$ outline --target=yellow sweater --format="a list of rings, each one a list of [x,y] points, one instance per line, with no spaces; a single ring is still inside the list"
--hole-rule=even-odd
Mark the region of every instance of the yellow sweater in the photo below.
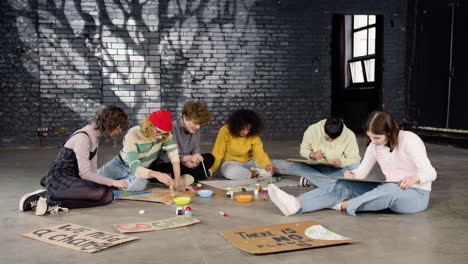
[[[228,127],[228,125],[224,125],[219,131],[211,154],[215,157],[215,161],[210,170],[214,173],[219,167],[222,160],[228,161],[232,160],[240,162],[246,162],[254,157],[257,163],[264,168],[272,163],[263,148],[263,144],[259,136],[247,137],[235,137],[230,134]]]
[[[336,159],[340,159],[342,168],[355,163],[359,163],[361,159],[355,134],[343,124],[343,130],[340,136],[339,136],[331,142],[328,142],[325,138],[324,126],[327,119],[324,119],[308,127],[304,134],[303,140],[300,147],[300,152],[301,156],[310,160],[309,153],[319,150],[325,153],[326,158],[330,161]]]

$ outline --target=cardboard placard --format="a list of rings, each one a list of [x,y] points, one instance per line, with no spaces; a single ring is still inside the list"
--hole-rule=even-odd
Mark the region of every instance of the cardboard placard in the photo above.
[[[146,191],[141,194],[130,194],[126,196],[121,194],[115,198],[118,199],[140,201],[156,202],[163,203],[169,205],[174,203],[172,198],[182,196],[189,197],[194,197],[198,193],[190,191],[186,191],[182,192],[174,191],[174,197],[171,198],[171,193],[168,189],[158,188],[154,188]]]
[[[338,180],[352,181],[359,182],[379,183],[397,183],[399,182],[388,181],[376,179],[353,179],[341,177],[337,177],[325,176],[315,175],[322,178],[328,178]]]
[[[105,232],[94,229],[81,226],[70,223],[55,226],[42,228],[28,232],[24,232],[23,235],[44,242],[80,251],[90,253],[102,250],[107,248],[113,246],[138,239],[139,238],[129,236]]]
[[[323,165],[332,166],[329,161],[326,161],[322,159],[320,160],[315,160],[297,159],[286,159],[287,161],[294,162],[299,162],[308,164],[313,165]]]
[[[297,188],[298,184],[297,181],[294,181],[286,179],[281,179],[280,181],[276,181],[275,177],[272,177],[271,180],[257,181],[256,177],[252,179],[232,180],[228,180],[206,181],[199,181],[202,183],[219,189],[226,190],[226,188],[230,188],[234,191],[241,191],[242,188],[244,188],[248,191],[253,191],[255,188],[255,184],[259,184],[262,189],[267,189],[268,184],[272,183],[279,187],[296,186]]]
[[[263,254],[296,250],[327,246],[358,242],[347,237],[344,237],[327,230],[314,221],[304,221],[298,222],[280,224],[226,231],[220,233],[225,239],[238,248],[252,254]]]
[[[195,224],[201,221],[191,216],[185,215],[167,219],[140,223],[120,224],[113,225],[119,232],[124,233],[141,232],[154,231],[166,229],[175,228]]]

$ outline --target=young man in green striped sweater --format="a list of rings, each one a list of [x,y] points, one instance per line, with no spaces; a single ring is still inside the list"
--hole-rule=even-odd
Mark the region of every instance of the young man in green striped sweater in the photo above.
[[[172,118],[170,112],[163,110],[159,110],[152,113],[141,122],[140,126],[132,127],[125,136],[123,143],[123,148],[117,156],[99,169],[98,173],[103,176],[114,179],[125,180],[128,184],[127,191],[140,191],[146,188],[148,179],[155,178],[160,182],[168,186],[173,186],[179,191],[189,190],[193,191],[192,187],[186,186],[180,176],[180,163],[177,145],[170,132],[172,129]],[[174,174],[173,178],[168,174],[154,170],[148,169],[150,165],[159,155],[161,151],[167,152],[173,167]]]

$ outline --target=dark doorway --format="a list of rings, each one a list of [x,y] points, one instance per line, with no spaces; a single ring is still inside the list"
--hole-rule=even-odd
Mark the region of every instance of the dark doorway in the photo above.
[[[466,107],[468,103],[468,41],[466,37],[468,6],[468,1],[450,1],[429,0],[425,1],[412,1],[414,18],[413,43],[413,49],[411,53],[414,64],[410,83],[411,87],[409,95],[409,116],[418,126],[423,127],[463,130],[468,130],[468,120],[466,116]]]
[[[334,15],[332,18],[332,42],[331,46],[332,60],[332,102],[331,111],[333,116],[337,116],[342,118],[347,126],[357,132],[361,131],[361,129],[369,113],[373,111],[381,108],[381,86],[382,75],[381,71],[382,41],[382,26],[383,16],[379,15]]]

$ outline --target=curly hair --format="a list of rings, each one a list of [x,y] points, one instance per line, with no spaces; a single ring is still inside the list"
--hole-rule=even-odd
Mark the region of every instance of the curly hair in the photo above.
[[[229,130],[232,135],[237,137],[240,135],[240,131],[247,126],[250,125],[251,129],[247,137],[252,137],[260,134],[263,129],[263,122],[261,118],[254,111],[246,109],[240,109],[231,113],[229,117],[227,122]]]
[[[390,152],[392,152],[394,148],[398,145],[398,138],[400,129],[398,125],[390,113],[382,111],[373,111],[369,116],[365,124],[364,131],[366,132],[370,132],[377,135],[385,135],[389,138],[386,146],[390,148]],[[371,140],[367,135],[365,141],[367,146],[370,144]]]
[[[114,105],[109,105],[104,108],[99,112],[98,112],[93,121],[95,125],[95,129],[97,130],[107,139],[111,138],[111,133],[117,129],[120,129],[122,135],[126,131],[127,131],[129,127],[129,123],[127,115],[122,109]]]
[[[143,136],[144,136],[147,138],[152,139],[154,134],[155,134],[156,130],[155,126],[153,124],[149,119],[149,117],[147,117],[143,119],[140,124],[140,130]],[[169,131],[168,136],[163,137],[162,140],[163,142],[167,142],[172,136],[172,135]]]
[[[208,109],[205,104],[199,101],[189,101],[185,103],[183,107],[182,114],[184,117],[185,115],[188,120],[192,120],[195,123],[200,125],[204,125],[205,124],[210,120],[211,116],[210,111],[209,113]]]

